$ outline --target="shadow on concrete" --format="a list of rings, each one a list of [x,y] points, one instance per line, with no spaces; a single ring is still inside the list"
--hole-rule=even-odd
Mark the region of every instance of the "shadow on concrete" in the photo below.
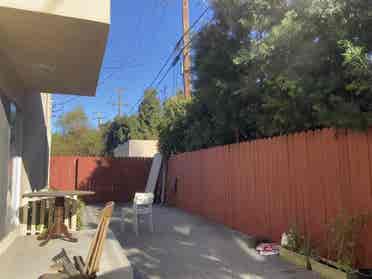
[[[127,256],[133,267],[135,279],[156,278],[211,278],[215,279],[227,278],[318,278],[311,272],[299,269],[280,260],[277,256],[271,257],[260,256],[251,248],[252,238],[229,229],[221,225],[215,224],[199,217],[190,215],[177,209],[164,207],[154,207],[154,214],[155,232],[150,234],[145,221],[140,226],[140,235],[136,236],[132,227],[132,215],[131,208],[127,205],[117,206],[110,225],[111,229],[115,234],[123,249],[123,253]],[[122,225],[121,208],[125,207],[125,231],[121,231]]]

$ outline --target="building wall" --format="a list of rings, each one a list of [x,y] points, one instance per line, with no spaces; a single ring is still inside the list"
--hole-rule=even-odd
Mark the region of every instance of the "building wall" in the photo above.
[[[9,147],[10,129],[7,117],[7,103],[6,99],[2,96],[0,96],[0,240],[6,236],[8,230],[8,226],[6,223],[6,215],[8,202],[7,200],[8,188],[8,169]]]
[[[31,94],[26,97],[26,101],[22,111],[23,116],[23,145],[22,160],[23,164],[22,177],[22,192],[36,191],[48,186],[49,172],[49,162],[51,146],[51,125],[50,121],[51,101],[51,96],[47,94]]]
[[[125,143],[118,146],[114,151],[114,157],[116,158],[125,157],[129,157],[129,142],[125,142]]]
[[[17,227],[18,221],[18,210],[21,205],[21,196],[23,193],[44,188],[48,186],[49,172],[49,164],[51,137],[51,127],[50,123],[51,105],[51,99],[50,95],[31,92],[23,95],[13,95],[0,87],[0,250],[4,246],[3,242],[6,242],[7,236],[14,232]],[[12,134],[9,116],[9,108],[10,102],[15,102],[17,107],[17,111]],[[13,139],[11,142],[11,133]]]
[[[156,140],[131,140],[117,147],[114,152],[114,156],[117,157],[154,157],[155,154],[159,152],[158,145],[158,141]]]

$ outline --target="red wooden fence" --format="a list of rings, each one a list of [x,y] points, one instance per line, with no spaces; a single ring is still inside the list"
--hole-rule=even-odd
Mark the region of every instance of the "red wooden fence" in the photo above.
[[[87,202],[104,202],[108,201],[127,202],[132,200],[135,192],[143,192],[145,188],[149,172],[151,167],[152,159],[146,158],[119,158],[87,157],[80,157],[56,156],[51,158],[50,186],[55,189],[66,190],[78,189],[79,190],[90,190],[97,193],[93,196],[86,198]]]
[[[169,203],[193,213],[198,214],[248,234],[270,237],[278,242],[282,233],[293,226],[297,226],[303,233],[307,232],[311,237],[313,244],[320,248],[324,242],[328,226],[339,213],[346,212],[353,215],[372,211],[372,133],[337,132],[331,128],[323,130],[259,140],[233,145],[217,147],[190,153],[186,153],[171,157],[168,165],[167,198]],[[362,238],[364,244],[358,251],[361,265],[372,267],[372,225],[371,223]]]

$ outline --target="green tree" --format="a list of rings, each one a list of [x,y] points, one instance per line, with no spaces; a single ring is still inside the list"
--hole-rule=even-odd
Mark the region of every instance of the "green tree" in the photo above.
[[[178,119],[177,123],[183,123],[182,129],[186,130],[178,143],[169,140],[174,145],[167,148],[174,153],[244,140],[286,134],[292,132],[328,127],[343,127],[364,130],[371,125],[372,99],[372,7],[368,1],[362,0],[349,1],[345,0],[256,0],[252,1],[230,0],[213,1],[214,18],[212,22],[202,28],[193,43],[194,78],[193,83],[194,90],[192,103],[188,105],[182,121]],[[160,136],[164,142],[181,132],[176,129],[169,129]]]
[[[167,156],[179,152],[186,151],[185,141],[184,139],[187,135],[188,119],[186,118],[187,114],[187,107],[192,101],[184,97],[183,92],[179,92],[174,96],[165,101],[163,108],[162,116],[163,120],[160,126],[159,145],[162,153]]]
[[[132,138],[139,139],[157,139],[159,135],[159,126],[161,123],[161,106],[159,98],[158,99],[156,90],[152,89],[147,89],[144,93],[144,97],[139,107],[137,119],[138,122],[135,131],[133,131]]]
[[[298,0],[280,4],[270,1],[262,1],[270,4],[268,10],[270,14],[280,15],[277,21],[273,21],[260,30],[259,36],[254,35],[250,45],[243,45],[235,59],[235,63],[248,68],[252,65],[260,65],[259,70],[263,78],[259,79],[262,84],[263,94],[262,113],[259,117],[263,136],[280,134],[312,128],[331,127],[341,127],[357,129],[366,129],[370,124],[370,109],[366,104],[370,103],[371,93],[371,83],[365,77],[361,79],[364,83],[356,82],[349,83],[350,76],[345,46],[355,54],[367,53],[371,51],[371,17],[367,15],[371,12],[371,5],[368,9],[367,1],[321,0],[302,1]],[[248,20],[244,23],[257,30],[263,26]],[[362,89],[364,94],[356,93]],[[361,78],[361,71],[357,74]]]
[[[52,155],[67,156],[79,155],[80,156],[99,156],[103,154],[104,145],[103,144],[103,134],[101,130],[94,129],[90,127],[88,118],[83,108],[78,107],[61,116],[57,122],[58,132],[54,133],[52,137]]]
[[[89,127],[89,123],[88,118],[83,108],[79,106],[68,112],[64,114],[59,118],[57,122],[57,126],[60,130],[62,134],[66,134],[73,133],[82,129],[86,129]]]
[[[138,123],[136,116],[124,116],[122,117],[116,117],[113,121],[106,123],[103,127],[103,133],[105,150],[105,154],[112,155],[115,148],[119,145],[124,143],[130,139],[132,139],[136,134]]]
[[[154,89],[149,89],[144,92],[144,97],[139,107],[138,114],[129,116],[118,117],[104,125],[104,136],[105,154],[112,155],[114,150],[118,145],[122,144],[131,139],[157,139],[159,135],[159,130],[162,118],[161,113],[161,105],[156,92]]]

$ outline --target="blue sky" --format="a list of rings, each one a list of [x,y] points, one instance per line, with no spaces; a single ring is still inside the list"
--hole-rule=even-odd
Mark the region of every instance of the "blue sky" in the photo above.
[[[111,104],[117,100],[116,90],[124,87],[123,100],[128,106],[123,107],[124,114],[132,113],[137,110],[136,104],[142,95],[145,88],[150,84],[173,49],[176,43],[182,34],[182,0],[111,0],[111,23],[109,36],[104,59],[100,75],[100,81],[96,97],[73,97],[69,95],[53,95],[53,101],[56,107],[54,115],[54,120],[62,113],[70,110],[77,106],[83,106],[93,124],[94,115],[97,111],[102,113],[106,121],[112,119],[117,113],[117,108]],[[182,88],[182,79],[179,64],[171,70],[163,83],[159,85],[161,99],[166,97],[163,90],[166,86],[168,96],[172,94],[176,87]],[[190,0],[190,22],[194,22],[206,7],[206,0]],[[206,15],[197,26],[201,25],[207,21],[209,15]]]

